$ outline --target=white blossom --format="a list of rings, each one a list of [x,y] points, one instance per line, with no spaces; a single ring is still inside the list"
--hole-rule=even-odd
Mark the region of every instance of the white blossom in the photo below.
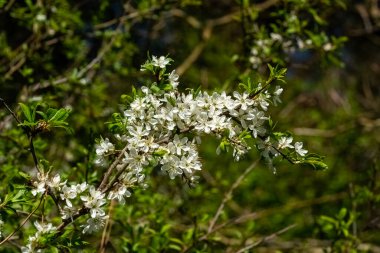
[[[186,137],[180,139],[179,135],[175,135],[173,141],[168,143],[168,150],[172,153],[177,155],[181,155],[184,152],[188,151],[190,148],[188,145],[188,138]]]
[[[293,144],[292,146],[291,144],[293,140],[293,137],[281,137],[279,141],[278,142],[278,148],[280,149],[289,148],[293,148]]]
[[[62,189],[62,193],[60,195],[61,199],[66,201],[66,203],[68,207],[72,207],[73,206],[70,200],[76,198],[77,194],[77,190],[75,186],[73,186],[69,187],[65,185]]]
[[[101,191],[96,190],[94,186],[91,186],[89,190],[90,195],[82,196],[80,197],[83,202],[85,207],[90,209],[90,214],[92,218],[94,218],[98,216],[103,216],[104,214],[104,210],[100,208],[106,203],[105,196],[105,194],[100,192]]]
[[[46,224],[42,223],[41,224],[37,221],[35,221],[34,224],[37,229],[37,233],[35,233],[39,235],[46,234],[52,232],[56,230],[56,226],[55,228],[51,223]]]
[[[96,147],[96,154],[99,156],[103,156],[103,155],[108,153],[114,151],[114,145],[110,142],[108,138],[101,140],[101,141]]]
[[[108,219],[108,216],[97,216],[95,217],[91,217],[88,219],[87,220],[86,224],[81,226],[82,228],[83,226],[83,234],[87,233],[91,233],[95,232],[99,230],[104,226],[106,219]]]
[[[173,70],[170,74],[168,78],[171,86],[175,89],[176,89],[179,83],[178,81],[179,75],[175,73],[175,70]]]
[[[303,147],[303,143],[301,142],[297,142],[294,144],[294,148],[297,153],[301,156],[305,156],[305,155],[308,151],[302,148]]]
[[[280,95],[282,94],[283,90],[284,89],[279,86],[276,86],[275,91],[273,93],[273,102],[276,107],[277,105],[277,104],[281,103]]]
[[[129,191],[125,185],[120,185],[119,187],[114,190],[110,191],[108,195],[108,199],[113,200],[111,199],[116,199],[122,204],[126,203],[125,202],[125,197],[129,197],[131,196],[131,192]]]
[[[61,218],[65,220],[66,219],[72,219],[73,215],[77,212],[77,209],[73,207],[67,206],[65,206],[61,211]]]
[[[152,62],[153,66],[156,66],[162,68],[166,68],[164,67],[170,63],[170,60],[164,56],[160,56],[158,59],[156,56],[152,56]]]

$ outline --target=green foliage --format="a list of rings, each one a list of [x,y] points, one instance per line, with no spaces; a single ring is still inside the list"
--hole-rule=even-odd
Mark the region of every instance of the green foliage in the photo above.
[[[373,252],[380,244],[378,213],[380,201],[378,116],[379,112],[379,67],[378,31],[380,20],[372,1],[326,0],[234,1],[162,0],[77,2],[64,0],[22,1],[0,1],[0,179],[0,242],[16,230],[10,241],[0,245],[0,252],[18,252],[37,231],[32,222],[43,220],[56,226],[61,223],[59,205],[64,205],[59,195],[46,195],[38,208],[40,197],[31,194],[39,169],[50,179],[57,175],[69,182],[84,181],[98,186],[105,170],[94,164],[97,137],[110,138],[110,134],[122,133],[129,125],[123,119],[123,111],[137,98],[142,96],[140,87],[148,85],[159,95],[173,90],[168,80],[170,71],[152,65],[150,60],[141,66],[147,55],[168,55],[177,61],[169,67],[176,69],[181,79],[182,90],[189,89],[195,99],[203,90],[232,92],[239,89],[266,102],[265,91],[272,92],[285,80],[283,105],[267,110],[274,117],[268,121],[270,131],[263,137],[278,141],[283,137],[303,141],[310,151],[324,156],[308,153],[303,157],[293,151],[274,157],[275,176],[258,153],[250,152],[238,163],[230,159],[230,154],[216,156],[215,150],[228,153],[232,148],[227,132],[220,133],[220,139],[205,138],[199,148],[204,166],[197,185],[191,188],[185,184],[186,179],[169,181],[151,160],[150,186],[146,189],[131,189],[133,195],[123,204],[110,205],[106,211],[110,218],[105,244],[101,247],[102,231],[89,235],[83,235],[81,226],[87,219],[80,219],[65,228],[63,234],[47,233],[38,242],[45,252],[92,252],[102,248],[107,252],[234,252],[256,243],[248,252],[265,251],[269,252],[306,251],[310,249],[338,252]],[[246,146],[258,145],[250,132],[245,130],[238,137]],[[237,184],[238,177],[256,160],[263,160]],[[210,225],[221,203],[224,207],[214,226],[215,230],[208,234]],[[281,234],[275,234],[293,223],[298,226]],[[166,150],[156,150],[155,159],[165,155]],[[108,155],[113,159],[123,147],[115,146],[115,154]],[[17,230],[28,215],[32,216]],[[287,160],[298,165],[291,168]],[[5,101],[15,116],[4,106]]]
[[[62,108],[60,109],[49,108],[45,111],[37,111],[37,108],[42,105],[38,104],[30,107],[20,102],[19,104],[23,113],[24,119],[23,123],[20,123],[19,126],[26,127],[28,132],[30,132],[33,136],[40,132],[45,132],[49,131],[53,128],[64,128],[67,132],[72,133],[72,127],[71,129],[66,121],[69,115],[70,111],[71,110]],[[40,119],[36,119],[36,113],[42,117]]]

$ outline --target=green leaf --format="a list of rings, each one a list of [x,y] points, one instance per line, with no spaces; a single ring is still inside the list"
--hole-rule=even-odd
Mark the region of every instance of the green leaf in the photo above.
[[[154,157],[155,156],[160,156],[161,157],[167,153],[167,151],[163,149],[159,149],[153,152]]]
[[[306,155],[304,159],[299,162],[300,164],[304,164],[313,167],[313,169],[318,170],[323,170],[328,169],[328,165],[327,164],[323,162],[323,157],[317,154],[309,153],[311,154]]]
[[[347,213],[348,212],[346,208],[342,208],[339,212],[337,216],[338,219],[341,220],[342,220],[346,217]]]
[[[179,252],[182,251],[182,247],[176,244],[169,244],[169,249],[171,249]]]
[[[309,165],[310,166],[314,168],[312,169],[319,170],[324,170],[328,169],[327,163],[326,165],[323,161],[317,160],[304,160],[306,161],[302,161],[301,164]]]
[[[30,180],[31,178],[32,177],[28,174],[21,171],[18,172],[20,176],[27,180]]]
[[[26,105],[22,103],[19,103],[19,104],[24,115],[28,122],[30,122],[30,123],[34,122],[34,119],[31,113],[30,108]]]

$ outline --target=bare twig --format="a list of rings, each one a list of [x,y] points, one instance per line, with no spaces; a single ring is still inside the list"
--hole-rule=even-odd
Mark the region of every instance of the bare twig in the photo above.
[[[101,191],[103,191],[106,187],[108,180],[111,175],[113,171],[120,162],[124,156],[128,148],[128,143],[123,149],[115,160],[109,167],[104,175],[104,176],[98,188]]]
[[[213,19],[206,21],[206,24],[203,29],[202,34],[202,41],[197,45],[183,62],[175,71],[180,75],[186,72],[195,61],[199,58],[212,34],[213,29],[214,27],[227,24],[235,20],[235,17],[238,17],[241,12],[240,10],[238,11],[234,11],[226,15],[219,18]],[[196,19],[195,17],[188,15],[182,11],[178,10],[172,11],[173,16],[182,17],[193,27],[198,29],[201,28],[201,22]],[[277,4],[279,0],[267,0],[267,1],[260,3],[252,5],[251,9],[255,9],[255,11],[263,11]]]
[[[356,4],[355,7],[362,19],[364,28],[367,33],[368,34],[369,34],[373,31],[373,27],[370,18],[370,16],[367,9],[364,4]]]
[[[235,16],[236,16],[236,12],[230,14],[228,14],[222,17],[215,19],[209,20],[207,21],[205,26],[202,31],[202,41],[197,45],[183,62],[175,71],[179,74],[177,75],[182,75],[186,70],[190,68],[193,63],[197,60],[203,51],[207,43],[207,42],[211,37],[213,29],[216,26],[224,25],[233,21]],[[197,19],[188,15],[184,17],[188,20],[192,20],[191,21],[197,28],[200,23]]]
[[[13,73],[20,69],[26,61],[25,55],[24,57],[23,57],[14,65],[10,66],[10,67],[7,73],[5,73],[5,79],[7,79],[13,75]]]
[[[15,2],[17,0],[10,0],[5,6],[5,7],[0,10],[0,14],[1,13],[9,11],[12,6]]]
[[[29,132],[27,132],[29,139],[29,148],[32,155],[34,164],[36,168],[39,173],[41,172],[38,165],[38,161],[35,150],[33,140],[33,135]]]
[[[0,98],[0,101],[6,108],[11,114],[18,123],[21,124],[21,122],[16,115],[10,108],[6,103],[4,100],[5,99]]]
[[[40,172],[38,165],[38,159],[37,159],[34,147],[33,140],[33,135],[29,130],[25,129],[24,129],[29,139],[29,148],[31,152],[35,166],[38,172]],[[9,107],[6,103],[2,98],[0,98],[0,102],[4,103],[3,104],[12,115],[19,124],[21,124],[21,122],[16,115]]]
[[[235,224],[240,224],[249,220],[254,220],[271,215],[278,212],[280,210],[283,212],[294,210],[320,204],[339,200],[345,198],[347,194],[346,192],[342,192],[337,194],[324,196],[314,199],[304,201],[300,201],[294,202],[284,206],[271,208],[259,211],[253,212],[239,216],[217,226],[209,233],[208,233],[201,238],[202,240],[207,239],[208,235],[217,231],[227,226]]]
[[[231,199],[233,192],[242,182],[251,171],[255,168],[258,163],[258,160],[254,162],[239,176],[239,177],[234,183],[226,194],[219,207],[216,213],[211,221],[207,231],[207,233],[205,236],[212,232],[215,225],[218,219],[222,212],[227,201],[228,201]]]
[[[236,253],[242,253],[247,251],[255,247],[256,247],[261,244],[278,236],[279,235],[284,233],[288,231],[296,226],[296,224],[292,224],[292,225],[286,227],[277,232],[263,238],[237,251]]]
[[[119,17],[119,22],[118,26],[115,30],[115,34],[114,35],[104,47],[100,51],[97,56],[81,69],[79,71],[77,75],[79,77],[81,77],[94,67],[97,64],[102,60],[105,55],[112,47],[116,39],[116,36],[121,27],[123,23]],[[46,88],[52,85],[54,86],[55,85],[67,82],[69,79],[69,77],[62,77],[52,81],[46,81],[37,83],[27,88],[27,89],[33,92],[38,90],[42,88]]]
[[[105,224],[102,235],[101,243],[100,246],[99,253],[105,253],[106,251],[106,246],[109,240],[112,228],[112,223],[111,219],[116,201],[114,200],[112,200],[110,204],[109,210],[108,213],[108,217]]]
[[[15,233],[21,229],[34,213],[37,211],[41,204],[43,200],[45,195],[42,195],[39,202],[37,206],[25,219],[15,230],[0,242],[0,246],[1,245],[8,241]]]
[[[57,237],[61,235],[64,231],[64,228],[69,225],[69,224],[73,222],[80,217],[86,214],[88,214],[90,209],[83,206],[81,209],[80,209],[71,217],[63,221],[57,228],[58,233],[56,235]]]

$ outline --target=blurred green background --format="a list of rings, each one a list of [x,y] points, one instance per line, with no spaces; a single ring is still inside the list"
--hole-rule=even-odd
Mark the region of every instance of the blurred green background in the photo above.
[[[113,1],[89,0],[74,1],[62,0],[0,0],[0,95],[14,111],[19,111],[17,102],[30,103],[42,101],[54,107],[67,107],[73,109],[69,120],[75,132],[72,136],[64,132],[49,133],[36,140],[37,154],[49,161],[72,182],[81,176],[96,183],[102,172],[91,163],[95,140],[101,136],[107,137],[107,123],[113,112],[119,111],[120,96],[130,92],[132,85],[138,88],[151,79],[138,71],[148,55],[169,55],[175,62],[170,66],[180,74],[180,89],[200,87],[206,91],[237,90],[239,83],[249,77],[256,81],[264,79],[268,73],[267,63],[289,68],[281,104],[269,110],[279,130],[293,132],[297,141],[303,141],[310,152],[325,155],[329,170],[317,171],[284,163],[278,165],[276,175],[261,162],[236,188],[217,222],[217,230],[207,236],[207,229],[226,193],[247,167],[260,157],[254,150],[240,162],[233,161],[232,156],[216,156],[217,140],[205,137],[200,148],[203,164],[199,185],[191,190],[179,180],[171,180],[158,172],[151,172],[148,190],[136,190],[125,206],[115,205],[112,217],[113,224],[106,252],[236,252],[248,245],[258,244],[244,252],[380,252],[380,185],[379,180],[380,124],[380,4],[375,0],[354,1],[304,0],[275,0],[255,1],[213,0],[207,1],[187,0],[173,1],[169,0]],[[27,140],[4,107],[0,109],[0,175],[4,180],[0,190],[4,196],[19,170],[25,170],[33,164],[27,150]],[[84,239],[96,245],[102,233]],[[14,252],[18,245],[6,245],[3,252]],[[10,222],[18,218],[0,210]],[[281,41],[273,38],[280,34]]]

